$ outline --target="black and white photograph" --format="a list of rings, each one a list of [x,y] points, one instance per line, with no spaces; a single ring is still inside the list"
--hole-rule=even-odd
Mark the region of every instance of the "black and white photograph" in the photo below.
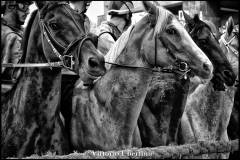
[[[61,1],[12,1],[1,1],[1,159],[239,159],[239,93],[239,11],[240,1],[221,0],[207,1]]]

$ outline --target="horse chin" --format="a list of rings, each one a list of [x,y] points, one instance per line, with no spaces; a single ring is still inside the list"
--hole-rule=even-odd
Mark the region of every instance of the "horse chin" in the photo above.
[[[196,76],[190,77],[190,81],[194,84],[205,84],[210,81],[208,80],[210,79],[203,79],[198,76],[194,75]]]
[[[217,75],[214,75],[212,79],[211,80],[211,81],[213,85],[214,90],[217,91],[225,91],[224,79],[220,76],[216,74]]]
[[[83,82],[83,85],[86,86],[92,86],[94,81],[100,77],[99,73],[98,75],[95,75],[90,72],[86,71],[87,72],[83,72],[80,74],[80,78]]]
[[[201,71],[196,68],[191,68],[191,72],[190,75],[191,73],[190,81],[192,78],[192,81],[200,84],[205,84],[211,80],[213,76],[213,75],[212,71],[211,73],[204,72],[206,71]]]

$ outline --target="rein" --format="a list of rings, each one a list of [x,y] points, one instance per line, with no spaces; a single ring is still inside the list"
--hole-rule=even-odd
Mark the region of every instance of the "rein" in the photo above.
[[[118,67],[128,68],[135,69],[144,69],[149,70],[153,72],[159,72],[170,73],[174,73],[178,71],[183,72],[184,72],[179,78],[181,79],[182,78],[186,79],[187,78],[186,75],[191,69],[186,68],[185,70],[184,68],[184,70],[177,67],[175,67],[172,65],[170,65],[166,67],[156,67],[152,68],[148,67],[141,67],[137,66],[123,65],[119,64],[110,62],[105,62],[105,63],[117,66]],[[181,64],[185,65],[183,66],[188,65],[184,62],[181,62]]]

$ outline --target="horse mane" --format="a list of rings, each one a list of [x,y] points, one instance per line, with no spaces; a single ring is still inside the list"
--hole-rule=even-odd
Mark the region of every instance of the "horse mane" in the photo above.
[[[211,31],[217,35],[220,33],[218,31],[217,28],[213,22],[207,20],[203,20],[204,23],[209,27]]]
[[[31,13],[30,18],[25,29],[24,28],[24,33],[22,41],[22,46],[21,44],[22,48],[23,54],[21,58],[20,62],[24,62],[24,61],[26,57],[26,53],[28,44],[28,40],[30,35],[32,25],[37,14],[38,10],[35,10]]]
[[[133,31],[134,25],[131,25],[118,39],[111,48],[108,52],[104,57],[105,57],[106,62],[109,62],[114,63],[115,61],[122,52],[124,48],[125,48],[130,36],[132,29]],[[105,67],[108,69],[112,68],[111,67],[111,65],[109,64],[105,64]]]
[[[155,28],[154,35],[155,35],[162,32],[165,28],[169,21],[169,20],[173,18],[173,14],[169,11],[163,7],[159,6],[155,6],[158,8],[158,14],[156,23]]]

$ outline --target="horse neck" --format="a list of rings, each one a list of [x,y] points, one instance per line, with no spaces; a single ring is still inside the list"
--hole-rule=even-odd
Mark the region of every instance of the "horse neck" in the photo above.
[[[95,93],[100,101],[104,101],[108,104],[112,104],[112,115],[116,115],[114,118],[123,120],[121,126],[126,132],[126,126],[127,128],[128,132],[132,133],[135,128],[137,124],[137,120],[139,116],[147,91],[149,84],[151,81],[152,75],[151,71],[146,70],[142,69],[134,69],[118,67],[113,66],[95,85]],[[131,53],[128,47],[120,55],[116,61],[116,63],[135,66],[142,65],[143,62],[137,57],[137,53],[139,53],[139,49],[135,46],[131,46],[131,49],[135,48],[137,50]],[[120,112],[120,110],[126,113],[124,114]]]
[[[50,114],[42,114],[45,116],[54,116],[57,111],[58,102],[60,97],[61,77],[61,68],[53,68],[52,70],[49,68],[41,68],[35,67],[37,68],[24,68],[19,79],[15,89],[13,98],[10,101],[13,103],[17,103],[15,105],[25,109],[20,110],[24,111],[28,110],[30,115],[29,118],[32,116],[38,116],[36,115],[31,115],[31,113],[38,112],[45,112]],[[46,59],[43,52],[41,37],[41,32],[39,24],[39,19],[36,17],[31,28],[31,32],[29,36],[27,49],[26,50],[25,63],[46,63]],[[21,100],[21,104],[17,104],[19,102],[17,99]],[[43,116],[40,113],[39,116]]]

